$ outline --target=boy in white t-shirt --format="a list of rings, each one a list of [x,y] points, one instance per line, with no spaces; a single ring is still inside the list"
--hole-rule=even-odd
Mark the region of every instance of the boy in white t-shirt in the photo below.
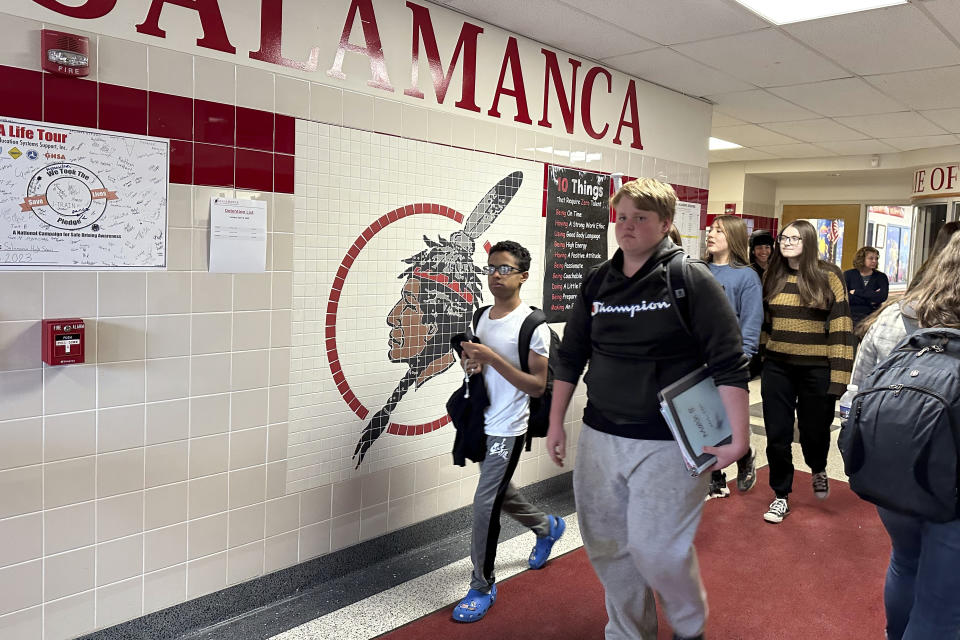
[[[535,532],[537,540],[529,559],[530,568],[539,569],[546,563],[553,545],[565,530],[565,521],[558,516],[544,514],[528,502],[510,482],[522,452],[529,414],[529,396],[540,397],[546,388],[550,334],[546,323],[538,325],[531,338],[527,373],[521,370],[518,343],[521,325],[532,309],[520,301],[520,286],[528,279],[531,260],[529,251],[514,241],[502,241],[490,248],[486,270],[494,304],[480,316],[476,329],[481,344],[464,342],[462,365],[468,375],[482,373],[490,402],[485,411],[486,457],[480,464],[480,476],[473,503],[473,527],[471,549],[473,569],[469,593],[453,610],[453,620],[460,622],[473,622],[482,618],[497,597],[494,567],[502,510]]]

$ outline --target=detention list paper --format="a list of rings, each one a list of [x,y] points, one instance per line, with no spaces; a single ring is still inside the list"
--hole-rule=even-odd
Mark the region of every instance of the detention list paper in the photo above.
[[[266,201],[211,198],[211,221],[209,263],[209,272],[238,273],[265,272],[267,231],[266,220],[267,208]]]

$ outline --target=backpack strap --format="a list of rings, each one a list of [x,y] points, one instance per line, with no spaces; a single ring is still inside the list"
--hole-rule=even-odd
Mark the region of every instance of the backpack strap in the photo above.
[[[529,353],[532,336],[536,328],[547,321],[545,314],[540,308],[532,307],[532,311],[524,320],[519,331],[518,346],[520,365],[521,370],[526,373],[530,373],[529,366]]]
[[[667,290],[678,316],[681,326],[688,335],[692,335],[690,317],[689,298],[685,289],[685,281],[684,270],[686,263],[686,256],[682,253],[676,253],[670,258],[665,266]]]
[[[474,334],[475,334],[478,326],[479,321],[483,313],[493,305],[486,305],[482,306],[475,310],[472,320],[472,325]]]

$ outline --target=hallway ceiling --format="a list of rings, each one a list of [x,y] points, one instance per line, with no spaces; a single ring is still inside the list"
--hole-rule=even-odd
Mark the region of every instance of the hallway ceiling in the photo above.
[[[493,0],[438,0],[441,4],[513,32],[714,104],[712,136],[739,144],[745,148],[710,152],[710,162],[873,155],[960,144],[960,0],[910,0],[910,4],[777,26],[730,0]]]

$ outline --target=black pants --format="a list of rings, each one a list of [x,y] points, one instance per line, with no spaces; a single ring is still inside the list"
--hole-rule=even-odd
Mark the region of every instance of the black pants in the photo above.
[[[793,440],[795,414],[804,460],[815,474],[825,470],[830,442],[830,429],[835,413],[836,396],[829,394],[830,370],[828,366],[798,366],[767,358],[764,362],[761,380],[764,419],[767,437],[767,452],[770,474],[770,485],[778,497],[785,497],[791,492],[794,470],[791,445]]]

